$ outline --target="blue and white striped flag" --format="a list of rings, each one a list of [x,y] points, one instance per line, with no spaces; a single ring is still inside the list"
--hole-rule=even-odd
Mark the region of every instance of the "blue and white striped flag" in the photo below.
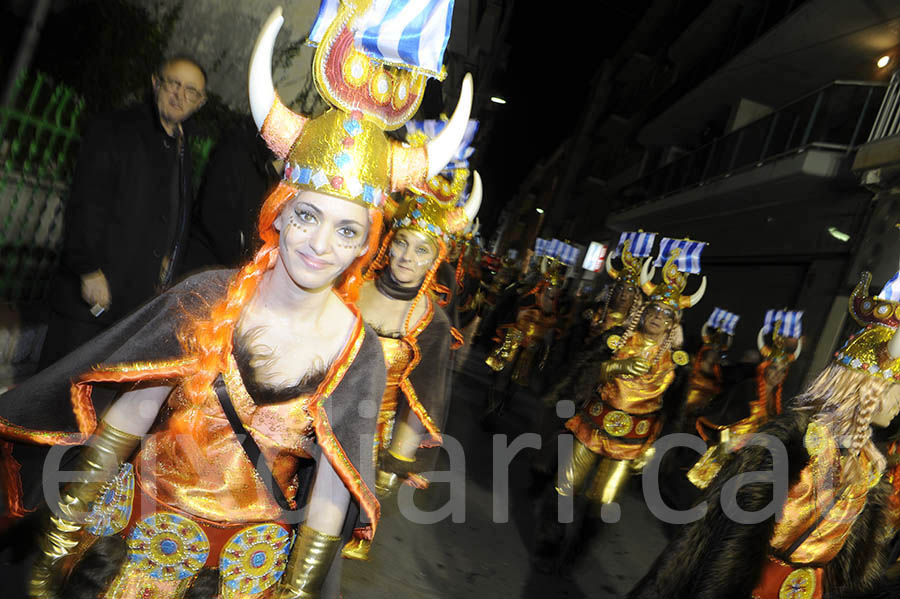
[[[672,252],[676,249],[681,250],[675,261],[675,265],[678,271],[686,273],[696,274],[700,272],[700,256],[707,243],[698,241],[682,240],[668,238],[663,238],[660,243],[660,249],[659,254],[654,266],[661,267],[667,262]]]
[[[635,257],[641,258],[649,256],[652,252],[655,239],[657,233],[637,232],[625,232],[621,234],[615,250],[609,257],[612,258],[620,255],[622,251],[625,241],[631,240],[630,253]]]
[[[327,29],[333,21],[337,14],[340,3],[340,0],[321,0],[319,12],[308,38],[307,43],[313,47],[319,44]]]
[[[535,241],[535,254],[538,256],[544,256],[547,252],[548,240],[538,237]]]
[[[716,306],[706,322],[706,326],[713,329],[719,328],[719,326],[724,317],[729,313],[725,310],[717,307]]]
[[[900,302],[900,272],[898,272],[890,279],[881,291],[876,297],[878,299],[894,302]]]
[[[546,255],[556,258],[558,256],[562,246],[563,242],[555,238],[549,240],[549,242],[546,251]]]
[[[739,316],[733,313],[726,311],[725,315],[722,319],[718,327],[727,334],[730,335],[734,335],[737,322],[740,318]]]
[[[355,40],[357,47],[371,57],[384,63],[419,70],[434,76],[441,75],[444,54],[450,33],[454,0],[373,0],[371,6],[356,22]]]
[[[802,319],[803,311],[773,310],[769,310],[766,312],[763,329],[763,333],[770,333],[774,328],[776,322],[780,322],[777,332],[780,336],[795,338],[799,338],[802,333]]]
[[[472,119],[468,123],[466,132],[460,144],[456,153],[447,165],[444,170],[450,170],[468,167],[468,160],[475,150],[471,145],[479,126],[479,121]],[[420,132],[424,134],[428,140],[434,139],[446,126],[446,121],[434,119],[420,121],[410,121],[406,123],[407,132],[407,136]]]
[[[799,338],[802,334],[802,319],[803,311],[785,311],[782,318],[781,325],[778,332],[782,337]]]
[[[559,260],[569,266],[573,265],[576,261],[577,257],[579,253],[579,248],[568,244],[563,243],[563,246],[560,253]]]

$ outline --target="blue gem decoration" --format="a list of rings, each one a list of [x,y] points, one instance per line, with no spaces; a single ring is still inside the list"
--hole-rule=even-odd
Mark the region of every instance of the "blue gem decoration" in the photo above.
[[[351,163],[351,157],[345,152],[343,152],[334,157],[334,161],[339,169],[343,170]]]
[[[362,129],[360,124],[358,120],[354,119],[349,119],[344,122],[344,128],[346,132],[350,135],[354,137],[360,133]]]

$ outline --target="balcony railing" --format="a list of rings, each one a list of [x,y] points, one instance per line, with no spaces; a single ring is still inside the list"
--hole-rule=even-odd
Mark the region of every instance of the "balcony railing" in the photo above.
[[[863,142],[876,117],[876,112],[885,94],[886,85],[882,83],[837,81],[795,101],[779,110],[711,142],[644,176],[624,188],[620,195],[616,210],[621,211],[729,176],[735,172],[760,166],[777,158],[814,148],[849,153]]]
[[[900,134],[900,71],[893,72],[893,74],[868,139],[868,142],[873,142],[888,137]]]

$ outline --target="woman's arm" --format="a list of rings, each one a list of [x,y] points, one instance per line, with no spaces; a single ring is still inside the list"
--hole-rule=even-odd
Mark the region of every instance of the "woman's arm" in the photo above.
[[[326,458],[322,456],[318,461],[312,492],[308,505],[308,512],[306,526],[326,534],[337,536],[341,533],[350,500],[350,494],[346,487]]]
[[[154,386],[135,389],[124,393],[112,404],[104,416],[103,421],[115,428],[126,433],[137,436],[142,436],[147,433],[155,420],[162,405],[171,391],[171,386]]]

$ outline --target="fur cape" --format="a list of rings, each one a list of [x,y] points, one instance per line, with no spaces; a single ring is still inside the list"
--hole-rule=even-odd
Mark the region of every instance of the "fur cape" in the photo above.
[[[721,498],[723,485],[740,473],[772,470],[772,455],[765,447],[748,446],[734,454],[711,484],[704,499],[708,502],[708,510],[703,518],[685,527],[659,556],[648,573],[628,595],[628,599],[718,599],[722,598],[749,599],[759,579],[769,553],[769,543],[776,525],[774,516],[756,524],[738,524],[722,513]],[[869,491],[864,509],[854,524],[841,552],[825,566],[824,581],[826,597],[835,599],[866,591],[878,580],[884,569],[888,542],[887,503],[892,489],[884,480]],[[806,413],[791,410],[766,425],[758,432],[775,436],[786,446],[789,459],[789,485],[793,485],[810,458],[803,444],[809,417]],[[773,486],[767,482],[744,484],[737,493],[738,504],[746,511],[758,511],[773,501]]]

